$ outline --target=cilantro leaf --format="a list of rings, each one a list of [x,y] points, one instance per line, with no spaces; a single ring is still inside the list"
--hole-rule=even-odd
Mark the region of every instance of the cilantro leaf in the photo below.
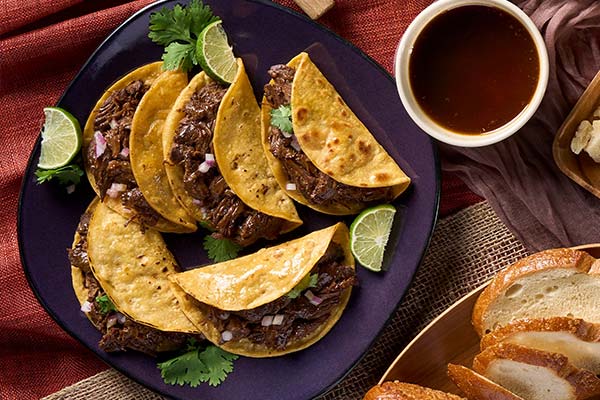
[[[188,352],[161,363],[157,364],[165,383],[175,385],[181,385],[188,384],[192,387],[196,387],[201,383],[207,382],[212,386],[216,386],[223,382],[229,373],[233,371],[233,361],[237,359],[237,355],[231,354],[213,345],[209,345],[202,352],[196,341],[195,343],[196,347],[190,348],[190,343],[188,343]]]
[[[110,312],[111,311],[117,311],[116,307],[114,305],[110,299],[108,298],[107,294],[104,294],[104,295],[97,297],[95,300],[99,307],[100,311],[102,314],[106,314]]]
[[[149,32],[148,36],[154,42],[165,47],[165,52],[162,57],[164,63],[163,68],[167,70],[181,68],[185,71],[189,70],[195,65],[199,64],[195,54],[196,45],[199,35],[206,26],[213,22],[220,20],[218,17],[214,16],[209,6],[205,6],[202,1],[196,0],[192,0],[187,7],[177,4],[171,10],[164,7],[161,10],[150,15]]]
[[[40,184],[51,180],[55,178],[59,181],[60,184],[66,186],[72,184],[78,184],[82,175],[84,174],[83,170],[76,164],[71,164],[55,169],[47,170],[39,168],[34,172],[37,178],[37,183]]]
[[[215,262],[220,262],[229,260],[237,257],[238,252],[243,248],[239,245],[227,239],[216,239],[209,235],[204,238],[203,247],[208,253],[208,257]]]
[[[303,291],[309,288],[316,287],[318,279],[318,274],[311,274],[306,276],[286,295],[290,298],[294,299],[298,297]]]
[[[270,113],[271,117],[271,125],[272,125],[278,128],[282,131],[288,133],[292,133],[293,131],[292,121],[291,117],[292,115],[290,106],[281,105],[278,109],[272,109]]]

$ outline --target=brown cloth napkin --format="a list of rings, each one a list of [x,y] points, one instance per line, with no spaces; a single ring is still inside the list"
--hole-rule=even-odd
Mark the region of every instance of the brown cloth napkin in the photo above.
[[[552,158],[552,141],[561,124],[585,88],[600,68],[600,2],[596,0],[521,0],[516,3],[530,16],[545,37],[550,63],[550,78],[545,98],[532,120],[511,138],[500,143],[482,148],[460,148],[440,144],[444,171],[456,172],[472,190],[488,200],[500,217],[530,250],[540,250],[548,248],[600,242],[600,200],[581,188],[560,172]]]

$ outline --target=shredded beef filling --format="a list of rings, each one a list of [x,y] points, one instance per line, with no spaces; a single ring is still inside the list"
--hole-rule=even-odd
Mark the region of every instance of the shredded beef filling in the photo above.
[[[337,204],[353,210],[357,202],[362,209],[375,202],[388,201],[393,199],[391,188],[362,188],[346,185],[338,182],[322,172],[314,165],[299,147],[295,136],[285,137],[279,128],[270,125],[269,140],[271,153],[281,162],[290,182],[296,184],[296,189],[310,202],[317,205],[326,205]],[[285,65],[276,65],[271,67],[268,72],[274,82],[265,85],[264,89],[266,98],[272,108],[276,109],[282,106],[289,106],[291,102],[292,81],[295,73],[294,69]]]
[[[197,335],[162,331],[136,322],[116,311],[103,312],[97,300],[106,294],[92,273],[87,254],[87,235],[90,217],[90,213],[85,213],[81,218],[77,230],[80,236],[79,240],[72,249],[68,249],[69,259],[72,265],[79,268],[84,277],[84,285],[88,292],[87,300],[91,305],[91,309],[87,314],[93,324],[103,335],[99,343],[100,348],[107,352],[125,351],[129,349],[145,353],[155,357],[157,353],[176,350],[184,347],[189,337],[200,339]]]
[[[250,245],[260,238],[275,239],[282,228],[283,220],[269,216],[246,206],[234,193],[226,183],[216,164],[206,171],[200,168],[206,160],[206,153],[214,154],[212,143],[215,121],[219,105],[228,88],[212,83],[195,92],[183,109],[185,115],[180,122],[170,154],[171,161],[182,166],[184,170],[184,185],[186,192],[194,198],[194,203],[201,209],[203,216],[214,230],[213,236],[218,239],[227,238],[243,246]]]
[[[94,134],[100,133],[106,142],[106,148],[101,154],[97,154],[97,148],[96,137],[93,138],[86,152],[87,164],[91,170],[97,185],[100,196],[103,200],[113,183],[126,185],[126,190],[116,193],[109,191],[110,196],[119,196],[123,205],[136,213],[134,219],[143,226],[154,226],[160,218],[158,213],[149,205],[139,189],[132,172],[128,150],[132,119],[136,109],[142,97],[149,87],[140,80],[132,82],[123,89],[113,92],[100,107],[94,121]]]
[[[208,311],[208,315],[210,319],[221,333],[221,343],[226,342],[223,338],[225,332],[235,341],[245,338],[256,344],[260,344],[278,350],[285,350],[288,344],[299,341],[312,333],[328,319],[334,309],[339,305],[342,293],[348,288],[358,283],[354,269],[349,266],[342,265],[344,257],[342,248],[338,245],[332,243],[325,254],[313,268],[310,274],[318,274],[316,286],[308,288],[295,298],[285,295],[267,304],[250,310],[227,312],[208,305],[203,305]],[[308,290],[323,301],[318,305],[312,304],[306,294]],[[281,321],[280,325],[272,324],[264,327],[263,320],[268,321],[278,317]]]

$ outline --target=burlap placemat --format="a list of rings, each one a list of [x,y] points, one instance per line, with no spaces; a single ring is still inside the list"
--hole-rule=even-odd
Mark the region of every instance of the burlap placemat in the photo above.
[[[498,270],[528,254],[524,246],[499,219],[487,202],[481,202],[438,222],[426,257],[400,307],[389,324],[364,358],[341,383],[319,399],[360,399],[367,390],[376,383],[400,351],[422,328],[451,304],[487,280]],[[135,383],[114,370],[107,370],[44,398],[46,400],[56,400],[60,399],[79,400],[85,399],[106,400],[120,399],[151,400],[164,398]]]

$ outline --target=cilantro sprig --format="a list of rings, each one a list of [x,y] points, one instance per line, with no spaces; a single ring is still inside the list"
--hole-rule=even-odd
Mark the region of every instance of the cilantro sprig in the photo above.
[[[110,300],[106,294],[103,295],[96,298],[96,303],[98,304],[100,312],[103,314],[106,314],[112,311],[117,311],[116,307],[114,305],[111,300]]]
[[[233,371],[233,362],[238,356],[227,352],[213,345],[209,345],[205,348],[199,343],[193,339],[188,342],[187,352],[171,359],[157,364],[165,383],[173,385],[181,385],[188,384],[192,387],[196,387],[202,383],[207,383],[212,386],[217,386],[225,380],[228,374]]]
[[[164,64],[163,69],[170,70],[181,68],[185,71],[189,71],[194,65],[200,65],[195,53],[198,36],[207,25],[220,19],[213,14],[211,9],[198,0],[192,0],[187,6],[175,5],[173,9],[163,7],[160,11],[150,14],[149,37],[153,42],[166,47],[162,57]]]
[[[292,118],[292,114],[290,105],[281,105],[276,109],[272,109],[270,113],[271,117],[271,125],[272,125],[278,128],[282,131],[288,133],[293,133]]]
[[[311,274],[305,276],[287,295],[289,298],[294,299],[298,297],[303,291],[309,288],[316,287],[318,279],[318,274]]]
[[[208,234],[204,239],[203,244],[204,249],[208,252],[208,257],[215,262],[221,262],[236,258],[239,252],[243,247],[227,239],[216,239]]]
[[[55,169],[48,170],[39,168],[36,169],[35,174],[37,178],[36,180],[38,184],[46,182],[56,178],[60,184],[65,186],[72,185],[77,185],[84,174],[83,170],[76,164],[71,164]]]

